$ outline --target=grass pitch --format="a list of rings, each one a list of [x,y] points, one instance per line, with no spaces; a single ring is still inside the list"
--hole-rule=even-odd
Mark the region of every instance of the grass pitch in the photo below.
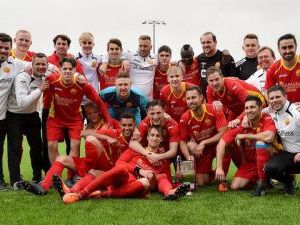
[[[191,197],[186,197],[173,202],[163,201],[161,195],[152,193],[150,199],[113,199],[89,200],[80,202],[70,205],[64,205],[58,194],[52,190],[45,196],[35,196],[24,191],[12,191],[0,192],[0,210],[1,214],[0,225],[11,225],[32,224],[43,225],[66,224],[75,225],[79,224],[92,225],[142,225],[146,224],[157,225],[170,225],[185,224],[183,225],[205,224],[209,225],[216,224],[224,225],[229,224],[235,225],[254,224],[265,225],[300,224],[300,198],[299,193],[292,197],[286,196],[279,190],[275,188],[263,197],[250,197],[250,191],[243,191],[222,193],[218,193],[214,184],[208,187],[197,189]],[[21,172],[25,180],[30,180],[32,175],[29,157],[29,151],[26,143],[24,143],[24,151],[21,168]],[[6,181],[8,183],[7,161],[7,157],[5,153],[4,160],[4,170]],[[231,174],[229,177],[230,180],[235,169],[231,167]]]

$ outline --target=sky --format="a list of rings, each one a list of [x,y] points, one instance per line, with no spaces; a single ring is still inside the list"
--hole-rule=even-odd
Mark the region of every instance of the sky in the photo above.
[[[153,0],[149,1],[139,0],[51,0],[45,1],[27,0],[25,1],[2,1],[0,19],[1,31],[10,34],[13,38],[17,30],[25,29],[31,32],[33,41],[31,49],[36,52],[43,52],[49,55],[53,50],[52,38],[59,33],[67,34],[71,39],[70,53],[77,53],[80,49],[77,37],[83,32],[92,32],[95,37],[95,53],[101,54],[106,51],[106,44],[110,38],[118,38],[122,41],[124,50],[136,51],[138,44],[138,35],[147,34],[152,37],[153,27],[149,24],[141,24],[146,20],[163,20],[167,25],[156,25],[155,45],[157,50],[160,45],[169,45],[173,51],[173,58],[178,59],[181,47],[185,44],[190,44],[194,49],[196,55],[202,52],[200,41],[201,34],[207,31],[211,31],[216,34],[219,49],[228,49],[236,61],[245,56],[242,50],[243,37],[248,33],[254,33],[258,35],[261,46],[267,45],[273,48],[278,56],[276,44],[279,37],[286,33],[293,33],[300,42],[299,16],[300,0],[253,0],[249,1],[241,0],[162,0]]]

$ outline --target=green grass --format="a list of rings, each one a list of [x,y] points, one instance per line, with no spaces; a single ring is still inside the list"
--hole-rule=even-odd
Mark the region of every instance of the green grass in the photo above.
[[[38,225],[65,224],[107,225],[114,224],[130,225],[149,224],[155,225],[200,224],[230,224],[234,225],[251,224],[266,224],[270,225],[281,224],[300,224],[300,206],[298,193],[293,197],[284,196],[280,191],[276,189],[272,190],[269,194],[263,197],[253,198],[249,196],[249,191],[245,191],[222,193],[218,193],[215,186],[213,185],[208,187],[202,188],[194,192],[192,197],[186,197],[174,202],[164,202],[159,194],[151,194],[150,199],[114,199],[92,200],[84,201],[70,205],[64,205],[58,195],[52,190],[45,196],[35,196],[24,191],[18,192],[9,191],[5,192],[0,192],[0,210],[1,214],[0,225],[8,224],[12,225],[17,224],[40,224]],[[26,180],[31,178],[31,170],[27,145],[24,143],[24,153],[21,168],[22,174]],[[8,179],[6,153],[4,159],[4,168],[6,180]],[[231,175],[234,171],[231,168]]]

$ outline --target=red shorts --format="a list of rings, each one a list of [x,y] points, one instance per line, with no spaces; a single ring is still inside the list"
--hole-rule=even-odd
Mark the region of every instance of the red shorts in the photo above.
[[[252,181],[252,182],[256,182],[258,178],[257,167],[256,162],[247,162],[243,164],[242,164],[238,169],[234,177],[238,177],[246,179]]]
[[[63,140],[65,136],[65,129],[69,130],[68,131],[69,138],[75,140],[80,140],[80,135],[82,128],[83,130],[83,125],[82,120],[76,121],[77,122],[67,123],[62,121],[54,118],[49,117],[47,121],[47,137],[48,141],[56,141]]]
[[[196,173],[199,174],[207,174],[211,172],[212,170],[212,164],[213,160],[216,156],[216,147],[215,145],[211,145],[203,150],[203,153],[201,157],[195,159],[196,167]]]
[[[98,170],[106,171],[110,170],[113,166],[106,158],[107,157],[103,154],[101,154],[100,157],[91,159],[89,158],[72,157],[73,159],[73,160],[77,174],[82,177],[88,173],[91,169]]]

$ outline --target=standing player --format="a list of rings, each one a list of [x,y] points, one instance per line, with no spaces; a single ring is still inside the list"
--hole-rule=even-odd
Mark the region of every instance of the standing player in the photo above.
[[[153,87],[153,99],[159,99],[160,97],[160,92],[163,87],[168,84],[167,76],[167,72],[170,66],[171,56],[172,58],[172,52],[170,47],[165,45],[162,45],[158,50],[158,65],[156,66],[154,78]]]
[[[78,193],[69,193],[63,196],[64,203],[72,203],[88,197],[93,191],[107,189],[106,191],[100,191],[99,196],[102,197],[136,197],[145,195],[148,192],[149,188],[156,188],[164,195],[166,200],[174,200],[185,195],[189,190],[189,185],[183,185],[173,189],[171,184],[164,172],[164,162],[156,165],[151,165],[145,156],[139,154],[128,148],[121,156],[117,162],[115,167],[101,175],[88,185],[88,186]],[[148,144],[144,151],[159,153],[162,150],[159,146],[162,140],[163,131],[161,127],[155,125],[150,127],[147,136]],[[157,185],[155,185],[153,180],[156,180]],[[138,177],[142,177],[139,180]]]
[[[142,91],[144,95],[150,99],[152,99],[153,93],[153,86],[155,67],[156,67],[155,58],[150,52],[152,48],[150,36],[146,35],[139,35],[139,43],[138,50],[135,54],[130,53],[126,54],[126,58],[129,60],[130,66],[129,74],[132,81],[132,85]],[[103,62],[101,66],[101,71],[106,71],[107,64],[108,60],[108,57],[104,57]]]
[[[237,76],[242,80],[246,80],[254,73],[259,69],[257,58],[257,54],[260,47],[257,35],[253,34],[247,34],[244,38],[243,46],[242,48],[245,53],[246,57],[242,59],[237,62],[236,65],[238,73]]]
[[[81,136],[85,138],[86,141],[85,146],[85,158],[74,157],[70,156],[58,156],[47,173],[43,181],[39,184],[23,182],[24,188],[28,191],[38,195],[45,195],[52,185],[52,180],[54,175],[61,176],[63,169],[68,168],[83,178],[74,185],[70,190],[76,192],[82,189],[100,174],[112,168],[121,153],[128,148],[128,144],[131,138],[135,126],[134,119],[131,115],[123,114],[120,123],[120,129],[108,129],[103,127],[107,125],[110,126],[107,122],[100,130],[83,130]]]
[[[196,57],[198,61],[200,69],[200,74],[202,78],[203,83],[202,88],[205,95],[207,86],[206,77],[206,72],[209,67],[214,66],[221,69],[222,73],[225,77],[230,76],[236,76],[237,72],[235,64],[233,57],[229,54],[225,54],[225,51],[221,51],[217,49],[217,42],[216,35],[211,32],[205,32],[200,38],[201,46],[202,44],[203,53],[202,53]]]
[[[171,66],[168,71],[167,74],[169,84],[163,87],[160,92],[160,99],[163,104],[165,107],[165,112],[171,116],[176,122],[179,122],[181,116],[188,108],[186,102],[186,98],[185,94],[187,89],[195,85],[192,84],[187,82],[182,82],[183,78],[183,73],[181,68],[177,66]]]
[[[69,47],[70,49],[71,40],[68,36],[63,34],[59,34],[54,37],[53,41],[55,50],[48,58],[49,63],[53,64],[54,65],[58,68],[60,68],[60,63],[62,59],[67,58],[74,58],[73,54],[68,53]],[[42,124],[43,144],[44,152],[46,151],[48,146],[45,144],[48,143],[47,137],[46,126],[46,125],[49,112],[49,108],[48,108],[44,105],[43,104],[42,115]],[[66,143],[66,150],[67,154],[69,154],[71,149],[70,144],[70,139],[67,134],[67,130],[64,130],[65,134],[64,136]],[[80,74],[84,74],[83,69],[79,61],[77,61],[76,66],[76,72]]]
[[[265,194],[267,190],[267,178],[264,169],[265,164],[270,156],[272,143],[275,143],[274,140],[276,132],[276,127],[271,117],[265,113],[262,113],[262,101],[256,96],[247,96],[245,104],[245,111],[247,118],[251,125],[249,128],[245,128],[239,125],[235,128],[228,130],[218,143],[217,148],[217,159],[216,180],[225,180],[225,174],[223,168],[222,161],[225,152],[225,148],[235,140],[235,141],[242,151],[244,160],[241,166],[239,166],[231,184],[231,189],[235,190],[248,188],[255,184],[258,180],[258,184],[256,189],[253,193],[254,196],[260,196]]]
[[[122,44],[120,40],[118,39],[113,38],[112,40],[111,38],[107,44],[108,61],[106,73],[100,72],[100,89],[102,90],[108,87],[114,86],[117,75],[122,71],[123,71],[121,55],[122,55]]]
[[[56,35],[53,40],[55,51],[51,54],[53,55],[48,56],[48,62],[52,64],[59,68],[61,60],[65,58],[74,58],[74,55],[68,53],[69,47],[70,49],[71,40],[68,36],[63,34],[58,34],[60,35]],[[76,65],[76,72],[81,73],[79,74],[84,74],[83,69],[79,61]]]
[[[98,74],[97,70],[101,60],[100,56],[93,53],[93,48],[95,44],[94,41],[94,35],[88,32],[85,32],[80,35],[79,39],[79,43],[81,48],[81,52],[79,52],[76,56],[76,60],[81,64],[83,71],[83,72],[87,80],[93,87],[97,93],[98,93],[100,89],[99,86],[99,81]],[[84,119],[86,117],[84,109],[84,105],[88,102],[86,98],[84,96],[81,106],[82,111]]]
[[[181,60],[185,67],[185,72],[183,75],[183,81],[190,83],[191,83],[197,86],[202,87],[202,80],[200,76],[200,72],[199,65],[197,59],[194,59],[194,53],[193,49],[189,44],[185,44],[181,49]]]
[[[14,39],[15,40],[13,40],[16,46],[16,48],[11,50],[11,56],[14,58],[16,58],[23,61],[31,62],[33,58],[36,53],[34,52],[29,51],[29,49],[32,43],[31,36],[30,32],[26,30],[18,30]]]
[[[266,75],[270,67],[274,62],[275,60],[275,56],[274,52],[271,48],[264,46],[258,50],[257,56],[258,64],[260,68],[259,70],[258,70],[247,79],[246,82],[254,86],[264,94],[266,94],[265,85],[266,79]]]
[[[191,160],[192,155],[195,159],[196,165],[196,178],[198,186],[203,186],[209,184],[212,180],[211,176],[212,172],[212,162],[216,155],[216,145],[227,129],[227,121],[222,111],[218,111],[213,108],[212,105],[206,104],[202,104],[203,96],[199,87],[192,87],[186,90],[186,99],[189,110],[184,113],[181,117],[179,125],[181,137],[180,147],[183,154],[187,160]],[[219,191],[227,191],[226,187],[224,183],[219,184]],[[230,157],[227,157],[226,162],[223,161],[228,167],[230,162]]]
[[[79,152],[80,138],[80,132],[82,129],[82,116],[80,110],[80,105],[84,94],[85,95],[96,103],[102,111],[104,118],[108,121],[110,120],[104,104],[90,84],[86,83],[82,85],[78,84],[75,77],[76,60],[72,58],[64,58],[60,63],[60,74],[55,73],[45,79],[50,82],[50,89],[44,93],[44,105],[46,108],[50,108],[47,124],[47,134],[48,144],[49,160],[53,163],[58,154],[58,141],[64,138],[64,130],[68,128],[68,133],[71,140],[71,147],[70,156],[78,156]]]
[[[0,190],[5,190],[6,186],[4,180],[3,169],[2,165],[3,151],[3,147],[5,139],[6,133],[6,117],[7,105],[8,97],[11,91],[15,76],[24,69],[24,65],[20,62],[15,61],[13,58],[9,56],[12,48],[12,38],[8,35],[4,33],[0,33]]]
[[[270,68],[267,74],[266,87],[265,85],[267,91],[271,86],[276,85],[280,85],[284,87],[287,94],[287,99],[291,102],[299,104],[300,100],[300,95],[298,94],[300,89],[300,56],[296,54],[297,46],[297,42],[295,36],[291,34],[285,34],[279,38],[277,43],[279,52],[282,58],[274,63]]]

